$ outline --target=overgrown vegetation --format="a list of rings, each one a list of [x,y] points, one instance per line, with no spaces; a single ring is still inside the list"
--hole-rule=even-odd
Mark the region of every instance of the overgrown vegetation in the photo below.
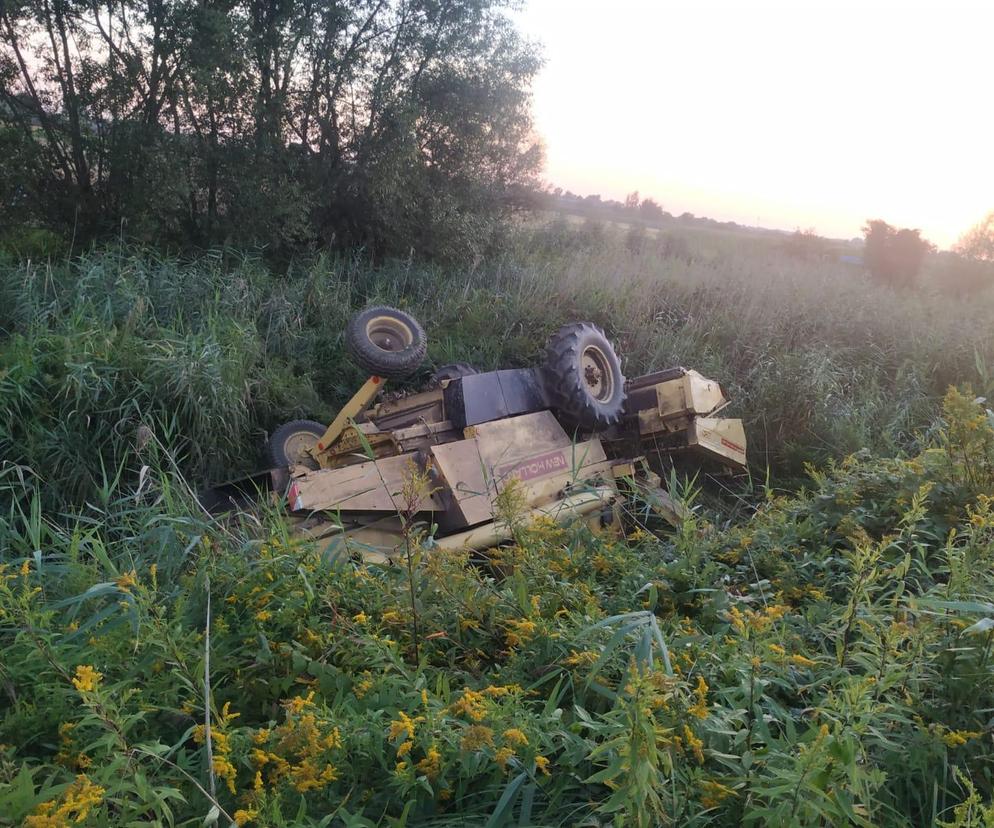
[[[759,240],[713,234],[646,235],[636,247],[602,227],[595,241],[581,228],[563,223],[522,229],[506,257],[466,273],[394,260],[373,269],[358,259],[326,256],[275,274],[257,258],[224,251],[182,262],[122,247],[55,265],[8,261],[0,274],[0,666],[0,825],[201,825],[205,820],[264,826],[430,824],[549,825],[983,825],[992,818],[991,711],[994,707],[994,418],[976,396],[991,391],[990,299],[920,301],[818,260],[802,264]],[[277,507],[235,526],[207,518],[193,496],[201,481],[255,468],[265,430],[298,414],[325,418],[361,378],[343,356],[340,332],[350,311],[375,300],[404,305],[427,323],[432,365],[460,359],[487,367],[529,363],[560,321],[589,317],[616,335],[629,373],[681,363],[723,380],[747,421],[756,482],[734,518],[700,510],[677,533],[595,537],[586,528],[519,524],[512,497],[502,504],[516,541],[484,562],[434,550],[422,526],[407,566],[383,569],[323,558],[320,549],[290,538]],[[977,391],[946,389],[968,381]]]
[[[519,528],[516,545],[492,554],[488,566],[426,548],[414,554],[411,568],[379,569],[323,559],[312,546],[288,540],[277,513],[236,530],[207,522],[163,456],[151,458],[136,493],[106,488],[79,517],[57,526],[44,515],[36,481],[5,480],[15,505],[0,524],[5,552],[0,574],[0,629],[6,710],[0,723],[0,825],[198,824],[212,813],[226,824],[293,825],[459,824],[576,825],[738,824],[983,825],[991,792],[992,622],[994,615],[994,422],[967,394],[947,394],[944,425],[929,448],[907,461],[848,460],[814,477],[810,491],[767,500],[747,524],[722,532],[691,519],[678,534],[661,540],[639,530],[625,540],[547,524]]]
[[[280,275],[256,257],[222,251],[187,261],[161,258],[129,248],[100,252],[65,263],[14,262],[0,268],[0,407],[0,454],[10,463],[28,466],[44,478],[48,504],[80,503],[149,431],[173,447],[183,472],[196,481],[256,469],[265,432],[296,415],[326,419],[362,380],[343,352],[342,329],[351,312],[375,301],[409,308],[429,326],[429,359],[417,384],[438,364],[464,359],[484,369],[534,363],[549,332],[568,320],[591,319],[615,335],[629,375],[682,363],[721,380],[747,423],[755,477],[763,481],[770,469],[782,483],[803,473],[803,465],[867,448],[885,455],[914,447],[937,413],[939,399],[948,385],[969,381],[983,393],[990,389],[994,347],[988,335],[991,299],[965,302],[934,296],[927,303],[873,284],[830,262],[798,264],[772,245],[709,233],[684,237],[646,236],[635,250],[603,228],[594,235],[566,223],[521,230],[515,246],[505,257],[469,271],[395,261],[373,268],[357,258],[323,256]]]

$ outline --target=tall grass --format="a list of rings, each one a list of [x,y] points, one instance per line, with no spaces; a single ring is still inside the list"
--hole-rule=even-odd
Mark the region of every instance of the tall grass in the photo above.
[[[342,329],[351,312],[374,301],[403,306],[422,318],[430,337],[429,361],[410,385],[424,380],[434,366],[459,359],[487,368],[532,364],[540,358],[543,341],[560,324],[583,317],[600,323],[617,339],[629,375],[681,363],[721,380],[736,402],[731,412],[746,419],[754,470],[784,480],[796,477],[805,462],[843,456],[859,449],[888,453],[913,448],[934,417],[942,391],[951,383],[972,382],[978,390],[991,389],[994,341],[988,332],[994,304],[991,294],[968,302],[918,292],[896,293],[841,265],[796,261],[765,241],[710,233],[644,239],[636,250],[612,233],[554,224],[520,229],[505,257],[472,269],[448,270],[402,260],[371,267],[359,257],[321,256],[276,274],[257,256],[223,250],[185,261],[122,247],[56,263],[20,262],[0,267],[0,456],[48,480],[49,503],[79,502],[97,481],[101,467],[116,467],[150,433],[171,444],[191,477],[215,479],[255,468],[266,432],[282,421],[303,415],[325,420],[362,380],[343,352]]]

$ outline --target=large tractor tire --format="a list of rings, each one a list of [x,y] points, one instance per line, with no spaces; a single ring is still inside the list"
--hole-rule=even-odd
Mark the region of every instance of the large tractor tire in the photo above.
[[[415,372],[424,360],[427,347],[426,335],[420,324],[410,314],[385,306],[375,306],[357,313],[350,319],[345,332],[346,346],[353,360],[358,366],[372,375],[390,379],[402,379]]]
[[[326,426],[318,422],[309,420],[295,420],[280,426],[272,433],[267,444],[267,455],[272,468],[287,468],[292,465],[302,465],[314,469],[318,468],[318,464],[310,454],[309,450],[315,448],[319,440],[326,430]]]
[[[442,381],[457,379],[463,377],[477,374],[478,372],[474,367],[464,362],[457,362],[444,365],[438,368],[431,376],[428,384],[433,387],[439,387]]]
[[[546,344],[544,364],[541,369],[542,381],[551,406],[565,423],[586,431],[598,431],[617,423],[623,412],[625,397],[625,379],[622,373],[621,364],[613,346],[599,327],[587,322],[567,324],[552,335]]]

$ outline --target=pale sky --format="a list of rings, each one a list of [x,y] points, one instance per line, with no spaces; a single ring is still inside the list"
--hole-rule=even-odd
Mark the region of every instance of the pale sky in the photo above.
[[[515,18],[525,34],[543,44],[546,64],[534,87],[536,125],[547,146],[546,180],[578,193],[621,199],[632,190],[657,199],[666,210],[785,229],[813,227],[824,236],[855,237],[868,217],[921,229],[926,237],[945,248],[994,207],[994,1],[838,0],[526,0]]]

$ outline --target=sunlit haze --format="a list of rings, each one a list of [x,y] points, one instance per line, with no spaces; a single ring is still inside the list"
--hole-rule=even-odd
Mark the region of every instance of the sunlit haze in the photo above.
[[[536,125],[547,147],[546,181],[578,193],[621,199],[632,190],[657,199],[666,210],[783,229],[814,227],[821,235],[855,237],[868,217],[919,229],[943,248],[994,207],[994,113],[992,97],[994,2],[787,2],[528,0],[516,17],[525,34],[543,44],[546,63],[534,87]]]

